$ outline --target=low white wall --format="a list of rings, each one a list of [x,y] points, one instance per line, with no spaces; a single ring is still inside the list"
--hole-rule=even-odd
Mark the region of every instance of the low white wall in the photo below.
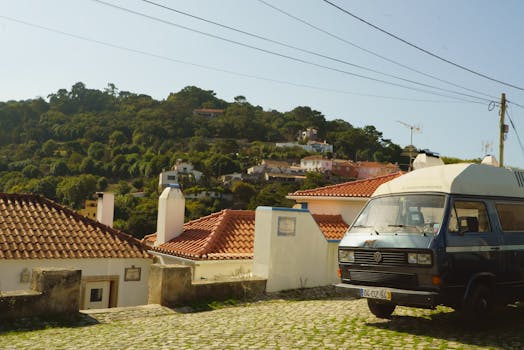
[[[220,280],[232,278],[240,278],[249,276],[252,273],[253,259],[223,260],[192,260],[179,257],[162,254],[152,251],[150,251],[151,254],[157,256],[162,264],[178,264],[191,266],[192,272],[192,278],[194,281],[205,280]]]
[[[41,268],[52,267],[78,269],[82,270],[82,278],[89,276],[102,276],[119,275],[117,307],[143,305],[147,304],[149,271],[152,263],[152,259],[55,259],[29,260],[5,259],[0,261],[0,291],[8,291],[30,289],[29,282],[25,283],[21,283],[21,274],[25,268],[30,271],[37,267]],[[141,268],[141,276],[140,281],[124,281],[125,268],[129,268],[133,266]]]
[[[337,250],[338,242],[329,243],[321,231],[308,210],[302,209],[260,207],[256,209],[253,275],[259,277],[267,279],[266,291],[271,292],[291,289],[330,285],[338,281],[337,272]]]

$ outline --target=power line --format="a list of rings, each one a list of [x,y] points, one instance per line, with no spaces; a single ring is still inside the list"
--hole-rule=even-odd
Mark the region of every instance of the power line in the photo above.
[[[519,104],[512,101],[507,100],[507,103],[512,104],[523,109],[524,109],[524,105]]]
[[[400,41],[414,48],[435,58],[476,75],[500,84],[520,90],[524,92],[524,88],[496,79],[474,70],[464,66],[442,57],[418,46],[408,41],[377,26],[362,18],[339,6],[328,0],[321,0],[334,7],[352,17],[383,33]]]
[[[185,61],[136,49],[131,48],[108,42],[98,40],[52,28],[1,15],[0,18],[20,24],[61,35],[88,42],[112,48],[130,52],[171,62],[195,67],[241,77],[292,86],[311,89],[320,91],[361,96],[368,97],[416,102],[435,103],[465,103],[484,104],[481,102],[451,97],[457,101],[432,100],[416,99],[388,96],[376,95],[360,93],[321,87],[305,84],[269,78],[260,76],[237,72],[220,68]]]
[[[456,87],[475,93],[494,99],[499,98],[477,90],[471,89],[466,87],[424,72],[394,60],[358,45],[348,40],[319,27],[312,24],[311,23],[283,10],[263,0],[257,0],[261,3],[285,15],[310,27],[329,36],[367,53],[403,68],[422,75],[433,79],[450,85]]]
[[[91,0],[103,5],[156,21],[205,36],[220,40],[268,54],[309,65],[324,69],[360,78],[382,83],[415,91],[428,93],[444,97],[457,99],[457,97],[443,94],[432,91],[412,87],[380,79],[375,78],[352,72],[320,64],[284,54],[269,50],[216,35],[185,26],[140,12],[99,0]],[[471,95],[439,88],[431,87],[435,89],[442,90],[466,97],[473,98],[487,102],[491,102],[491,100]]]
[[[150,0],[142,0],[143,2],[189,17],[233,31],[261,40],[299,51],[336,62],[344,64],[370,72],[382,75],[417,85],[434,89],[450,93],[458,94],[466,97],[482,99],[478,97],[456,91],[438,87],[433,85],[423,83],[408,79],[398,76],[360,65],[341,59],[326,55],[316,52],[279,41],[270,38],[255,34],[233,27],[194,15]],[[106,2],[99,0],[91,0],[103,4],[107,4]],[[496,98],[488,95],[486,95],[491,98]],[[483,95],[487,94],[479,93]]]
[[[508,120],[509,119],[513,129],[517,137],[518,142],[520,146],[521,150],[524,156],[524,147],[517,130],[514,124],[512,119],[509,114],[508,110],[506,108],[506,115],[508,116]]]

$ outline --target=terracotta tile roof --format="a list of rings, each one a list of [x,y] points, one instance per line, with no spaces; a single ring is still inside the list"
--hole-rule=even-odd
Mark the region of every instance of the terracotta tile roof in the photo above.
[[[142,244],[131,236],[80,215],[71,210],[38,195],[20,194],[8,194],[0,193],[0,259],[74,259],[97,258],[152,258]]]
[[[194,260],[218,260],[253,259],[255,222],[255,211],[239,210],[231,210],[227,209],[184,224],[184,232],[179,236],[157,247],[151,249],[157,252],[186,258]],[[348,227],[340,215],[313,215],[323,233],[328,240],[337,240],[341,239]],[[143,241],[149,245],[155,244],[156,234],[145,236]]]
[[[328,215],[312,214],[319,227],[322,232],[327,240],[337,240],[337,241],[342,239],[349,226],[348,224],[344,222],[341,215]]]
[[[380,185],[404,174],[403,171],[391,174],[362,180],[354,181],[307,190],[301,190],[288,194],[288,198],[301,197],[363,197],[365,198],[370,197],[373,193]]]

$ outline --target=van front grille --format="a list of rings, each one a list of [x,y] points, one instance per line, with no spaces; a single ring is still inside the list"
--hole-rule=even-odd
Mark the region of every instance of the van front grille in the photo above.
[[[355,264],[375,265],[392,266],[403,266],[407,265],[407,257],[405,252],[394,252],[371,250],[355,250]],[[381,258],[377,263],[376,256],[377,251],[380,253]]]

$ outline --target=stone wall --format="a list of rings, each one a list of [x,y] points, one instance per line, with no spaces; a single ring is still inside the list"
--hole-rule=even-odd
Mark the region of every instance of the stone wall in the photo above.
[[[5,319],[26,317],[47,315],[70,314],[76,314],[79,310],[79,301],[81,277],[81,270],[38,268],[32,270],[31,290],[0,292],[0,319]]]
[[[193,282],[191,276],[191,270],[190,266],[153,264],[151,268],[149,282],[149,295],[148,300],[149,304],[158,304],[169,307],[179,306],[202,301],[218,301],[230,299],[243,299],[252,297],[264,293],[267,280],[258,278],[224,280],[218,281],[205,281]]]

